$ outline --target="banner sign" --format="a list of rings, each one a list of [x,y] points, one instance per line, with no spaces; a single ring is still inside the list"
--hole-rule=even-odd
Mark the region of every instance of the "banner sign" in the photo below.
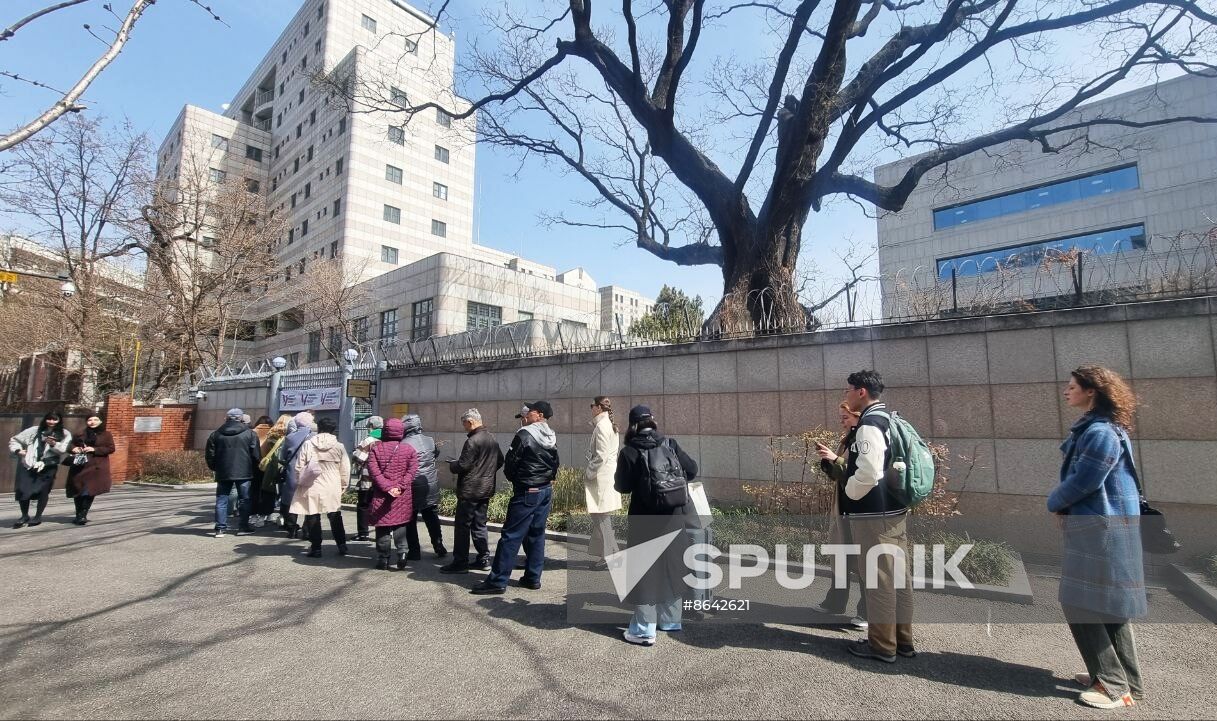
[[[316,389],[300,389],[280,390],[280,408],[281,412],[296,412],[310,410],[339,410],[341,406],[342,387],[331,387]]]

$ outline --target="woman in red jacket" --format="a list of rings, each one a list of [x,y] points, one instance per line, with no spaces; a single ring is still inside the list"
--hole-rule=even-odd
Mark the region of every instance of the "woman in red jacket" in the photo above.
[[[366,467],[373,483],[372,493],[367,513],[368,522],[376,528],[376,542],[378,557],[376,568],[380,570],[390,570],[390,555],[394,544],[398,553],[397,570],[404,570],[407,564],[407,526],[413,516],[412,484],[418,470],[417,452],[410,444],[404,443],[404,423],[396,418],[385,421],[380,442],[372,446]]]

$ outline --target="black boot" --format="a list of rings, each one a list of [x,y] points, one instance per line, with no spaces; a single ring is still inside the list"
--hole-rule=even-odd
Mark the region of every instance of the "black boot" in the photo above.
[[[409,549],[406,555],[399,562],[399,564],[404,564],[406,559],[416,561],[421,559],[421,548],[415,547]]]
[[[379,556],[377,560],[375,567],[376,570],[390,570],[389,563],[389,559],[383,556]]]
[[[397,562],[397,569],[400,571],[405,570],[407,566],[407,560],[409,557],[408,553],[406,556],[399,555]]]
[[[442,539],[437,538],[432,540],[433,548],[435,554],[437,558],[444,558],[449,554],[446,548],[443,544]]]

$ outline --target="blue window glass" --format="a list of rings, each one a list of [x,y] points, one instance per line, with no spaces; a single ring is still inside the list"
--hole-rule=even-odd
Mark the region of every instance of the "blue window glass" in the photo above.
[[[1036,266],[1052,255],[1064,254],[1076,249],[1086,253],[1102,255],[1146,249],[1148,244],[1143,224],[1008,248],[987,251],[937,260],[937,275],[940,280],[950,279],[953,269],[959,277],[969,277],[995,271],[999,267],[1007,269],[1027,268]]]
[[[1034,188],[1014,192],[995,197],[940,209],[933,212],[935,230],[996,218],[1035,209],[1138,188],[1140,183],[1136,166],[1128,166]]]

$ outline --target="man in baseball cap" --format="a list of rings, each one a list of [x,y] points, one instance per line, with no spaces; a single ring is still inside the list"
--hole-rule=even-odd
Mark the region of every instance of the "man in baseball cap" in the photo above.
[[[489,576],[471,589],[474,594],[504,594],[517,554],[522,544],[527,559],[525,572],[519,583],[520,587],[536,590],[541,588],[540,578],[543,569],[546,522],[551,508],[552,484],[559,466],[559,455],[556,446],[556,435],[547,422],[553,415],[552,407],[546,400],[526,403],[518,416],[524,423],[514,437],[504,463],[504,475],[513,485],[513,492]]]

